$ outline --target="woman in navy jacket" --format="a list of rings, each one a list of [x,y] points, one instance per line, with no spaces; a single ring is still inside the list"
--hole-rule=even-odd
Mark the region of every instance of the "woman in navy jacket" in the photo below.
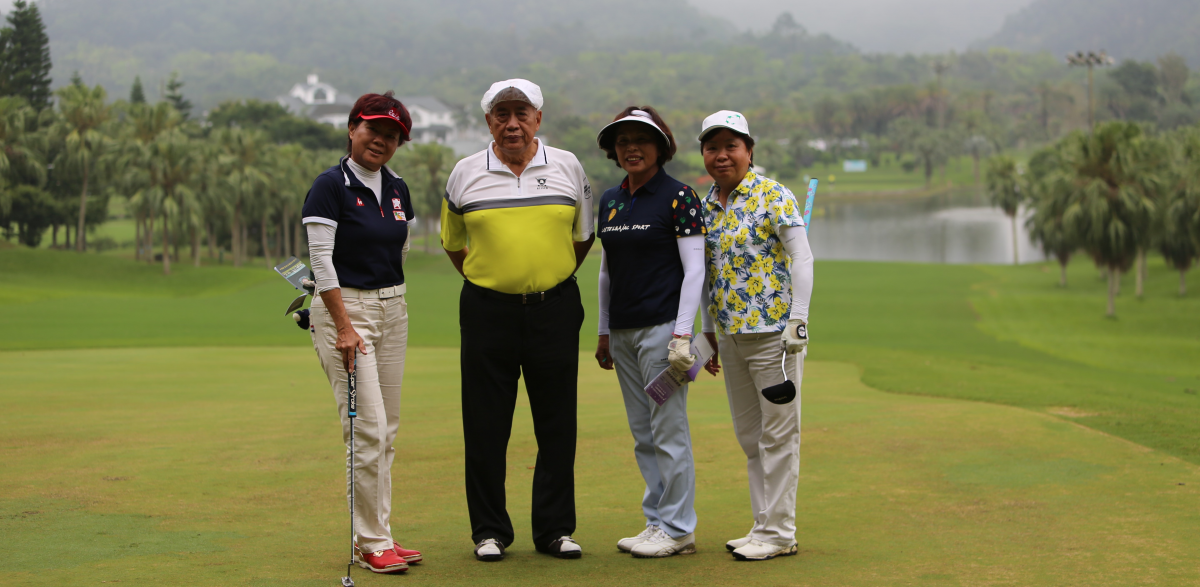
[[[302,217],[308,233],[310,257],[319,296],[314,299],[311,316],[313,344],[336,397],[348,453],[346,466],[355,468],[352,478],[348,470],[347,494],[349,499],[353,478],[355,561],[362,567],[377,573],[405,572],[409,563],[421,561],[421,553],[401,548],[390,533],[391,467],[396,453],[393,447],[399,424],[400,395],[408,331],[408,320],[403,265],[409,246],[409,223],[415,218],[406,182],[385,166],[400,145],[409,140],[412,119],[404,106],[389,93],[362,95],[350,113],[348,123],[348,155],[317,177],[304,202]],[[350,423],[347,413],[347,372],[356,372],[357,413],[352,464],[349,457]]]

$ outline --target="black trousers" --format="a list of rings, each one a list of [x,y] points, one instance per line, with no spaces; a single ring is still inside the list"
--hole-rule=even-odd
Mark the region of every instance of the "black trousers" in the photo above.
[[[474,543],[493,537],[507,547],[514,541],[514,530],[506,508],[506,456],[520,377],[524,376],[538,448],[533,481],[531,518],[534,546],[543,551],[552,542],[575,531],[574,469],[577,423],[577,387],[579,336],[584,314],[577,285],[573,277],[554,289],[555,294],[542,301],[529,298],[526,304],[466,282],[460,296],[462,407],[464,433],[466,494]]]

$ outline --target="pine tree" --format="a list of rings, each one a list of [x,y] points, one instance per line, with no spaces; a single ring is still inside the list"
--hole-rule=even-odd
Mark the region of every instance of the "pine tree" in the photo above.
[[[6,18],[9,26],[4,29],[2,77],[0,84],[5,94],[23,97],[35,109],[40,110],[50,106],[51,64],[49,42],[37,5],[21,0],[15,0],[13,9]]]
[[[142,83],[139,76],[135,76],[135,79],[131,88],[129,101],[133,104],[144,104],[146,101]]]
[[[174,108],[182,114],[184,119],[187,119],[192,108],[192,104],[183,95],[181,90],[184,83],[179,77],[178,72],[172,72],[166,86],[165,98],[172,104]]]

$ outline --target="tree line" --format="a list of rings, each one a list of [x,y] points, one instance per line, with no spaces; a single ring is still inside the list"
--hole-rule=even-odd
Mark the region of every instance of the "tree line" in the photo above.
[[[1077,251],[1086,254],[1107,275],[1108,316],[1115,316],[1115,298],[1119,292],[1121,274],[1135,270],[1135,295],[1143,296],[1147,255],[1154,250],[1162,255],[1168,266],[1179,272],[1179,296],[1186,293],[1185,273],[1200,258],[1200,126],[1158,132],[1133,122],[1113,121],[1100,124],[1092,133],[1077,131],[1034,153],[1023,170],[1011,156],[997,156],[988,161],[987,186],[992,198],[1015,222],[1018,208],[1023,202],[1033,211],[1026,222],[1031,235],[1047,255],[1060,264],[1060,286],[1067,286],[1066,266]]]
[[[261,255],[269,267],[279,258],[300,254],[306,247],[299,214],[312,179],[344,155],[345,134],[326,125],[292,116],[276,104],[251,101],[228,102],[213,112],[206,121],[188,120],[181,95],[152,104],[138,99],[138,85],[130,99],[108,103],[105,89],[77,81],[56,91],[54,106],[38,111],[19,96],[0,97],[0,143],[4,188],[0,193],[0,224],[9,238],[15,231],[22,245],[38,247],[48,229],[52,247],[63,231],[63,245],[76,250],[103,249],[116,243],[89,243],[89,229],[106,221],[109,198],[122,197],[135,226],[136,258],[149,262],[161,262],[166,273],[185,247],[193,263],[198,265],[203,254],[220,260],[228,249],[235,267]],[[446,175],[455,160],[451,150],[435,143],[402,147],[391,165],[407,175],[421,216],[435,219]]]

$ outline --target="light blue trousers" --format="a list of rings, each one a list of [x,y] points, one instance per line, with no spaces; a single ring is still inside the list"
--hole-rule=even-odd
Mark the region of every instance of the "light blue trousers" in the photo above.
[[[647,523],[656,525],[675,539],[694,533],[697,521],[694,508],[695,474],[687,415],[687,387],[683,388],[671,396],[661,407],[644,392],[645,385],[669,366],[667,346],[673,335],[674,321],[655,326],[635,329],[613,329],[610,333],[610,351],[623,395],[637,462],[646,484],[642,505]]]

